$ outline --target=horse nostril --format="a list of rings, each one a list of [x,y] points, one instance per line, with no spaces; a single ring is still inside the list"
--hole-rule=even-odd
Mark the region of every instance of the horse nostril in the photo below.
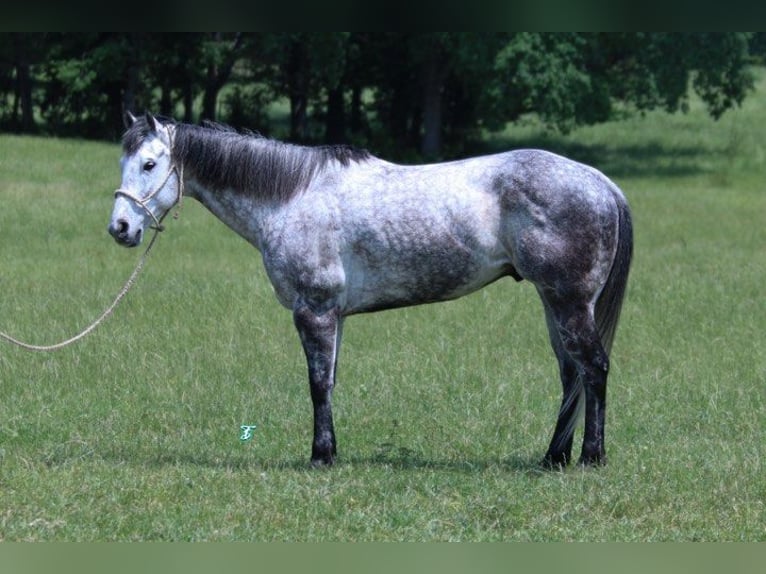
[[[113,237],[117,239],[126,237],[128,233],[129,227],[129,223],[124,219],[119,219],[110,225],[108,231]]]

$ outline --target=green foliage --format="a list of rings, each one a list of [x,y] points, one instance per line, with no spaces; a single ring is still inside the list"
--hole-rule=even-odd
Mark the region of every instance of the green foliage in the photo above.
[[[741,104],[753,83],[752,75],[746,64],[748,60],[748,38],[746,34],[706,34],[696,39],[695,61],[697,73],[693,83],[695,90],[706,103],[710,113],[715,119],[720,118],[725,111]]]
[[[596,116],[587,114],[586,106],[594,104],[591,110],[604,102],[591,102],[591,82],[582,60],[582,49],[585,44],[584,38],[575,34],[553,34],[519,33],[514,36],[496,57],[495,71],[500,80],[495,88],[501,109],[497,119],[502,125],[510,118],[517,118],[524,113],[537,112],[546,123],[553,124],[563,131],[568,131],[587,117],[595,120]],[[599,117],[603,121],[607,117]]]
[[[615,111],[686,110],[692,88],[714,118],[741,104],[753,85],[747,65],[764,51],[762,36],[743,33],[409,33],[309,32],[148,34],[144,33],[23,33],[0,35],[0,113],[0,126],[35,131],[34,118],[48,134],[116,139],[122,129],[122,111],[151,109],[187,120],[218,119],[298,141],[336,143],[345,142],[394,151],[400,156],[448,157],[464,153],[468,141],[480,139],[482,130],[499,130],[534,113],[549,127],[565,133],[578,127],[614,119]],[[285,130],[268,123],[271,107],[285,101],[289,109]]]
[[[766,354],[763,286],[766,282],[765,194],[766,150],[760,128],[766,121],[766,75],[758,69],[757,91],[738,108],[714,123],[700,98],[689,97],[687,115],[671,115],[661,110],[560,135],[527,121],[485,141],[486,149],[540,145],[588,162],[612,176],[626,193],[634,213],[636,252],[624,311],[614,348],[607,419],[608,467],[543,473],[536,466],[550,436],[561,392],[539,302],[531,286],[504,280],[459,301],[350,318],[346,326],[335,402],[340,458],[334,469],[308,470],[311,412],[303,355],[289,313],[277,305],[257,253],[195,202],[185,202],[179,220],[170,222],[134,291],[106,324],[78,345],[54,354],[33,354],[8,346],[0,347],[0,540],[219,540],[705,541],[765,541]],[[3,329],[35,342],[53,342],[89,322],[112,299],[140,254],[116,246],[105,230],[118,177],[119,146],[72,140],[0,135],[0,315]],[[240,424],[258,424],[251,442],[239,441]]]

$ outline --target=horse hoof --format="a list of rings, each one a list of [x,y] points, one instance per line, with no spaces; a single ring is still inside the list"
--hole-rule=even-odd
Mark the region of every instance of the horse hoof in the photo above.
[[[607,463],[607,459],[605,454],[596,454],[598,455],[586,456],[581,456],[578,462],[578,466],[586,468],[593,467],[605,466]]]
[[[548,459],[544,459],[540,461],[539,466],[542,470],[547,471],[563,471],[566,467],[565,463],[558,462],[554,462]]]
[[[570,459],[571,458],[564,453],[559,453],[557,454],[547,453],[540,463],[541,467],[546,470],[564,470],[568,464]]]
[[[326,457],[321,458],[311,458],[311,468],[328,468],[334,465],[334,457]]]

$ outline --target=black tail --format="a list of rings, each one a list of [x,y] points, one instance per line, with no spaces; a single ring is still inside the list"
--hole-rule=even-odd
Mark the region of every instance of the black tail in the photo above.
[[[619,318],[626,289],[633,249],[633,234],[632,221],[628,205],[622,193],[616,192],[614,196],[618,209],[619,214],[617,248],[610,272],[605,285],[596,303],[595,310],[595,320],[602,344],[606,353],[610,354]]]

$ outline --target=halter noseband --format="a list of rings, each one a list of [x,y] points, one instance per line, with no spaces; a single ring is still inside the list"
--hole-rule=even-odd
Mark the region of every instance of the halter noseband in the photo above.
[[[114,195],[116,197],[122,196],[133,202],[142,208],[151,218],[155,222],[152,228],[162,232],[164,229],[162,222],[174,205],[180,205],[183,195],[183,166],[179,169],[176,164],[172,162],[172,138],[169,150],[171,159],[171,165],[162,183],[144,198],[138,196],[130,190],[119,188],[115,190]],[[173,173],[175,173],[178,181],[177,196],[170,208],[168,208],[162,216],[158,218],[147,205],[150,200],[162,190]]]

